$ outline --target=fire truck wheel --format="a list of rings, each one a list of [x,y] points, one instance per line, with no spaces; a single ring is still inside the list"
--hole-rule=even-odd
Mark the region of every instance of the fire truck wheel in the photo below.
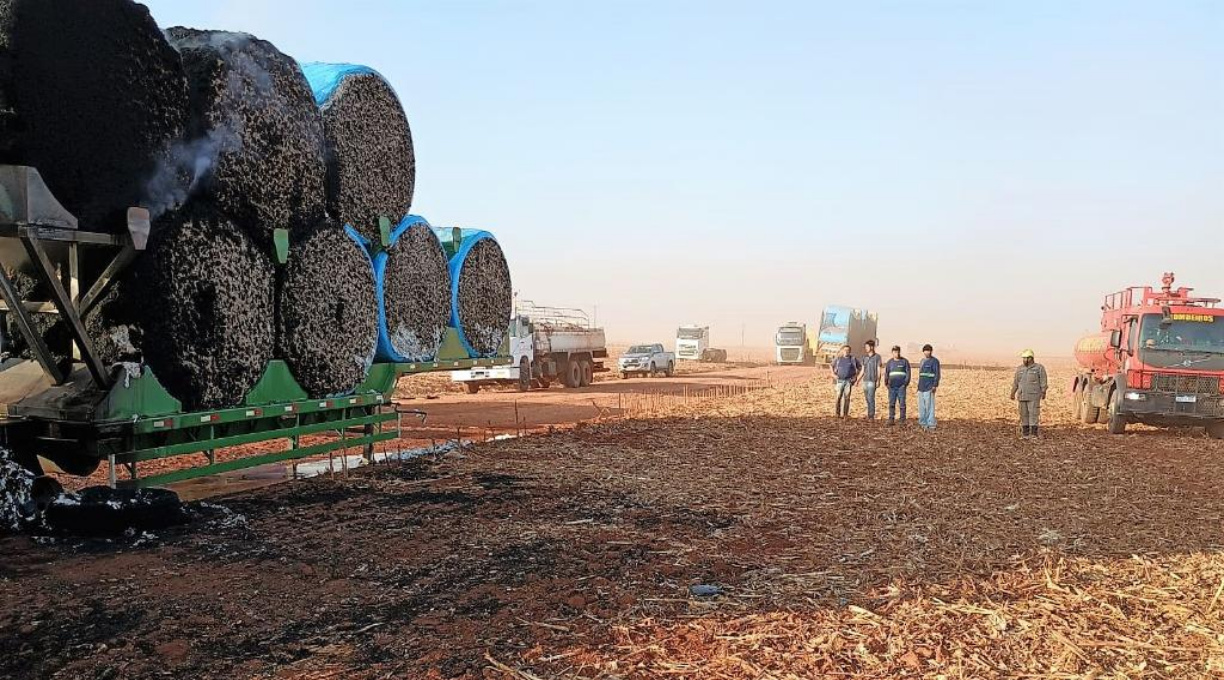
[[[1119,401],[1119,393],[1115,392],[1111,398],[1107,421],[1107,427],[1110,434],[1124,434],[1127,424],[1124,417],[1118,413]]]
[[[518,391],[522,392],[526,392],[530,390],[532,382],[531,373],[531,367],[530,363],[526,357],[521,359],[519,367],[519,378],[517,386]]]

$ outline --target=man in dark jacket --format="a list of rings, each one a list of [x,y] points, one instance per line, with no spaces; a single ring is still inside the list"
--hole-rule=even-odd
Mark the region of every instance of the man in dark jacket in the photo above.
[[[853,387],[862,368],[861,363],[851,355],[851,349],[850,345],[843,345],[841,355],[835,359],[831,367],[832,377],[835,383],[837,398],[836,409],[837,417],[842,418],[848,417]]]
[[[901,346],[892,346],[892,357],[885,366],[885,378],[888,389],[888,399],[889,409],[888,426],[894,425],[898,405],[900,414],[900,419],[903,423],[906,419],[906,408],[907,392],[912,376],[912,369],[909,361],[901,355]]]

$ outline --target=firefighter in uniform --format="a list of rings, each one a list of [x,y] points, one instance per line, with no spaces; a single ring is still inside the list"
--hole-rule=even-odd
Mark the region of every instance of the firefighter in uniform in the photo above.
[[[1016,369],[1010,398],[1018,402],[1022,438],[1038,437],[1041,401],[1046,398],[1048,387],[1048,379],[1046,369],[1040,364],[1035,362],[1033,350],[1025,350],[1021,353],[1022,365]]]

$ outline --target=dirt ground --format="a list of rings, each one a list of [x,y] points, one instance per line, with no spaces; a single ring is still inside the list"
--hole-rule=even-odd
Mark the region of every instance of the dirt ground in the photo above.
[[[831,390],[823,378],[699,400],[673,400],[637,417],[481,445],[434,459],[282,484],[194,506],[195,522],[177,530],[111,542],[13,537],[0,541],[0,676],[87,678],[216,677],[305,678],[1109,678],[1209,678],[1224,674],[1224,444],[1198,431],[1137,428],[1118,438],[1071,421],[1062,368],[1055,370],[1042,441],[1017,438],[1007,370],[949,369],[939,395],[938,431],[829,419]]]

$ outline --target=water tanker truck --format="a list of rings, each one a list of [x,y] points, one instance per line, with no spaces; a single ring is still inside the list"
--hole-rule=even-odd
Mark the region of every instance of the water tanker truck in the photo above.
[[[1084,423],[1105,423],[1111,433],[1122,434],[1130,422],[1159,426],[1203,426],[1212,438],[1224,438],[1224,309],[1218,308],[1219,299],[1191,296],[1193,289],[1185,287],[1174,288],[1175,274],[1165,273],[1161,288],[1131,287],[1107,296],[1103,305],[1100,331],[1078,340],[1074,353],[1080,368],[1071,386],[1077,417]]]
[[[602,364],[608,355],[604,329],[595,327],[582,309],[539,306],[526,301],[519,306],[517,315],[510,322],[509,335],[511,362],[504,366],[480,366],[451,372],[452,381],[463,384],[468,393],[474,394],[487,385],[516,385],[519,391],[527,391],[533,387],[548,388],[554,381],[570,388],[585,387],[592,383],[594,374],[609,370]]]

